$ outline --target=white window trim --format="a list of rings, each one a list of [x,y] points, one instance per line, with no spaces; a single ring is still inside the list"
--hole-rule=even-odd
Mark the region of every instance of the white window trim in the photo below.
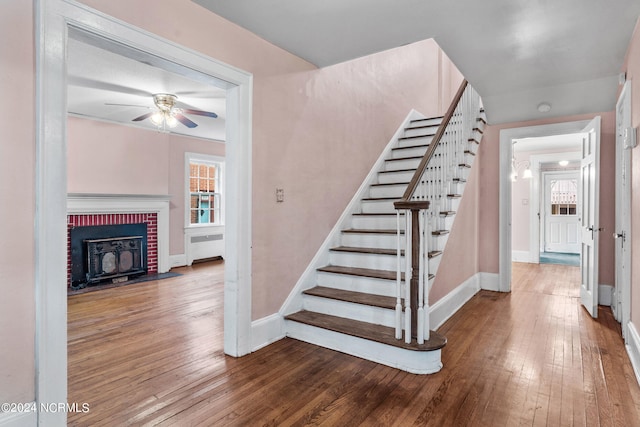
[[[223,157],[191,152],[185,152],[184,175],[185,175],[184,184],[185,191],[184,196],[185,209],[184,210],[185,215],[184,218],[185,230],[209,227],[225,226],[225,205],[226,199],[225,158]],[[220,206],[218,213],[220,216],[220,221],[214,223],[202,224],[191,224],[190,219],[191,210],[190,207],[190,162],[213,164],[219,167],[218,175],[219,181],[216,185],[220,190]]]

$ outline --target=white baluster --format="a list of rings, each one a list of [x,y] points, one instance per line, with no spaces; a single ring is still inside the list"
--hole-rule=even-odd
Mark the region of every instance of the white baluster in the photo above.
[[[396,295],[395,320],[395,339],[402,339],[402,309],[401,298],[402,290],[401,267],[401,238],[400,215],[400,210],[396,210],[397,227],[397,264],[396,287]]]
[[[405,341],[407,344],[411,343],[411,310],[410,283],[412,275],[411,256],[411,242],[412,238],[411,233],[412,233],[411,220],[412,214],[410,210],[406,210],[405,213],[405,269],[405,278],[404,282],[405,286]]]
[[[419,232],[420,236],[419,243],[420,246],[419,251],[419,267],[418,296],[418,308],[417,313],[418,317],[417,322],[417,338],[418,344],[424,344],[424,333],[425,335],[424,326],[425,319],[424,304],[424,298],[425,294],[424,287],[425,283],[424,279],[425,263],[425,212],[419,212]]]

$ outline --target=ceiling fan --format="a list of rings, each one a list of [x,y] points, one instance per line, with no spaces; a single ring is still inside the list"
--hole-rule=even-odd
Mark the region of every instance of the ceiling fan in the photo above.
[[[131,120],[136,122],[148,119],[159,128],[166,128],[166,126],[173,128],[177,126],[178,122],[189,128],[196,128],[198,125],[183,114],[190,114],[214,118],[218,117],[217,113],[188,108],[176,107],[177,96],[173,94],[162,93],[152,94],[155,107],[145,107],[153,110]],[[104,105],[113,105],[141,107],[137,105],[121,104],[112,104],[108,103]]]

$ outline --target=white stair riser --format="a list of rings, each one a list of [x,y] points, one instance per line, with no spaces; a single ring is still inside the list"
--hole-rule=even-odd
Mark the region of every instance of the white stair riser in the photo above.
[[[415,170],[418,166],[420,162],[421,158],[412,158],[408,159],[400,160],[389,161],[389,160],[385,161],[384,168],[385,171],[396,171],[400,170],[413,169]]]
[[[408,147],[418,145],[425,145],[430,144],[433,138],[433,135],[426,135],[428,136],[423,136],[405,139],[399,139],[398,142],[398,147],[405,148],[403,147]]]
[[[433,137],[438,130],[438,126],[433,126],[425,127],[426,125],[419,126],[410,128],[406,128],[404,134],[405,137],[426,136]]]
[[[370,187],[370,197],[373,198],[390,197],[394,197],[401,198],[406,190],[407,184],[396,184],[394,185],[374,186]]]
[[[441,350],[427,351],[414,351],[402,349],[336,332],[292,321],[286,320],[285,327],[288,337],[335,350],[361,358],[416,374],[428,374],[440,371],[442,367],[441,356]]]
[[[397,266],[397,256],[376,254],[368,254],[337,251],[330,251],[330,264],[332,265],[352,267],[395,271]],[[401,262],[404,263],[404,257],[401,257]]]
[[[442,254],[438,256],[434,257],[429,260],[429,274],[437,275],[437,273],[440,263],[442,259]]]
[[[347,246],[369,248],[396,249],[397,245],[397,239],[396,235],[390,234],[374,234],[352,233],[342,233],[341,238],[341,246]],[[400,236],[401,244],[404,244],[404,236]]]
[[[372,278],[368,277],[356,276],[317,271],[317,285],[338,289],[368,293],[377,295],[390,296],[395,297],[396,287],[395,281]]]
[[[431,251],[435,250],[439,251],[443,251],[445,247],[448,240],[449,234],[445,234],[441,235],[433,236],[430,237],[429,246],[429,250]]]
[[[373,215],[372,216],[364,215],[356,215],[352,217],[351,228],[358,229],[396,229],[397,225],[396,215],[381,215],[377,216]],[[404,216],[401,214],[400,220],[401,230],[404,230]]]
[[[395,327],[395,310],[370,306],[325,298],[308,295],[303,295],[303,307],[305,310],[329,315],[391,327]]]
[[[442,120],[442,118],[425,118],[427,119],[417,120],[411,121],[409,125],[405,130],[423,126],[437,125],[441,124]]]
[[[427,150],[428,145],[420,145],[414,146],[409,147],[399,150],[392,150],[392,154],[391,158],[398,158],[418,156],[424,156]]]
[[[368,200],[361,202],[362,209],[362,213],[394,213],[396,212],[393,204],[395,200]]]
[[[382,184],[395,183],[410,182],[415,172],[416,171],[401,171],[403,172],[381,173],[378,174],[378,182]]]

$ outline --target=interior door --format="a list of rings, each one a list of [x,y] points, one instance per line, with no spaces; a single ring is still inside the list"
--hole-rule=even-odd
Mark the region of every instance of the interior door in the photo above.
[[[625,129],[631,128],[631,81],[626,81],[616,106],[616,193],[615,220],[616,226],[613,236],[616,240],[615,247],[615,290],[617,298],[613,307],[616,319],[621,323],[623,336],[627,341],[628,325],[630,318],[630,292],[631,272],[630,245],[626,238],[630,235],[631,190],[630,181],[631,165],[630,150],[625,148]]]
[[[598,314],[598,259],[599,225],[599,184],[600,126],[600,115],[591,121],[583,130],[581,169],[581,186],[580,211],[581,241],[581,302],[592,317],[596,318]]]
[[[566,173],[544,173],[545,224],[544,225],[545,231],[544,252],[572,253],[580,254],[580,238],[577,205],[578,205],[578,171]]]

